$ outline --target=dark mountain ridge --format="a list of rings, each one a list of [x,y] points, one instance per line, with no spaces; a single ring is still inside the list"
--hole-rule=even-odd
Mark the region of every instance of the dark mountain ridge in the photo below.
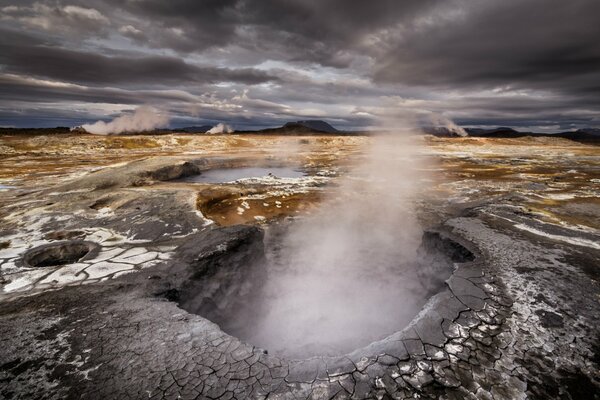
[[[479,128],[464,128],[469,137],[494,138],[550,137],[567,139],[575,141],[596,144],[600,144],[600,128],[587,128],[557,133],[522,132],[509,127],[498,127],[489,129]],[[354,132],[338,130],[328,123],[321,120],[307,120],[286,123],[280,127],[255,130],[236,131],[235,134],[294,135],[320,135],[324,134],[331,135],[373,135],[375,131],[358,131]],[[68,127],[56,127],[54,128],[0,128],[0,135],[48,135],[77,133],[82,134],[89,134],[81,129],[72,130]],[[122,135],[148,134],[155,135],[163,135],[175,133],[202,134],[211,129],[210,124],[200,126],[191,126],[174,129],[159,129],[147,132],[127,133]],[[427,126],[421,128],[425,134],[441,137],[455,137],[459,136],[454,130],[444,127]]]
[[[555,137],[568,139],[576,141],[600,141],[600,129],[596,128],[591,128],[579,129],[575,131],[569,131],[557,133],[547,133],[525,132],[518,131],[511,128],[503,127],[491,129],[471,128],[465,128],[470,137],[505,138],[536,137]]]
[[[176,132],[195,133],[205,133],[213,127],[212,125],[204,125],[200,126],[191,126],[174,129],[171,129],[172,132]]]

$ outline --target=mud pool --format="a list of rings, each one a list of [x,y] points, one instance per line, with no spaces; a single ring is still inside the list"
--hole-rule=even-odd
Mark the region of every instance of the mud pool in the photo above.
[[[252,269],[231,277],[220,283],[223,288],[217,292],[221,295],[236,296],[236,302],[206,296],[203,286],[189,286],[184,290],[180,303],[184,309],[204,316],[217,323],[225,332],[278,356],[297,359],[319,356],[341,356],[383,339],[405,328],[431,297],[443,290],[445,281],[453,272],[455,262],[465,262],[474,260],[473,254],[462,246],[434,232],[424,233],[419,248],[388,255],[396,261],[391,265],[381,265],[381,255],[363,254],[365,264],[358,270],[352,262],[337,260],[341,265],[326,266],[309,262],[289,262],[280,232],[267,231],[266,244],[266,261],[255,263]],[[241,271],[239,266],[221,266]]]

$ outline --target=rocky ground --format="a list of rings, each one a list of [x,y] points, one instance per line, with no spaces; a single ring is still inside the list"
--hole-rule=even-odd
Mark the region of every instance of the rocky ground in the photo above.
[[[234,307],[236,299],[259,277],[266,251],[263,231],[280,222],[312,212],[371,140],[364,137],[309,137],[195,136],[173,135],[111,138],[88,136],[0,138],[0,215],[3,224],[0,233],[0,398],[297,398],[600,399],[600,200],[600,149],[559,139],[426,139],[420,156],[428,160],[420,212],[423,225],[440,237],[454,270],[444,289],[436,294],[406,329],[345,355],[297,360],[283,359],[229,335],[201,315],[187,313],[190,292],[202,294],[193,298],[197,310]],[[211,169],[249,165],[293,165],[307,174],[298,180],[269,178],[221,184],[184,183],[181,178]]]

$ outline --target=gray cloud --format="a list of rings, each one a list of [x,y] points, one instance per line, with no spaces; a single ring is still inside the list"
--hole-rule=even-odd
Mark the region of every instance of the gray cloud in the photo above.
[[[600,35],[600,3],[587,0],[576,0],[567,2],[536,0],[514,1],[477,2],[459,1],[463,16],[447,22],[443,21],[424,30],[416,29],[402,33],[401,37],[393,38],[390,52],[380,57],[375,76],[379,81],[421,85],[488,87],[511,85],[524,88],[554,88],[562,91],[597,90],[600,76],[600,47],[597,39]]]
[[[36,2],[29,4],[25,1],[0,7],[0,20],[9,23],[19,23],[28,28],[57,33],[68,34],[75,32],[79,34],[98,35],[104,35],[108,33],[111,23],[108,17],[95,8],[84,5],[62,5],[55,3],[45,4],[41,2]]]
[[[600,5],[596,0],[487,0],[429,0],[350,2],[343,0],[177,0],[166,2],[159,0],[0,0],[0,110],[0,126],[20,118],[21,125],[41,110],[37,104],[57,103],[57,113],[75,103],[100,119],[95,103],[132,106],[147,103],[164,106],[181,119],[190,118],[228,120],[247,126],[264,126],[301,116],[329,117],[340,126],[358,128],[370,125],[380,113],[389,113],[395,108],[441,113],[462,123],[474,125],[555,126],[575,127],[598,124],[600,101]],[[22,102],[20,113],[10,113],[14,101]]]
[[[102,84],[133,83],[143,83],[151,85],[191,82],[239,82],[249,84],[261,83],[277,79],[266,72],[250,68],[236,69],[192,65],[177,57],[156,55],[126,57],[122,56],[108,56],[88,51],[74,50],[50,45],[32,37],[9,31],[0,31],[0,62],[8,72],[29,74],[40,77],[47,77],[72,82]]]
[[[164,47],[179,51],[188,52],[226,45],[234,40],[240,16],[237,10],[239,0],[210,0],[206,1],[176,0],[166,2],[159,0],[147,0],[143,1],[131,0],[106,0],[107,3],[121,11],[137,17],[141,21],[141,25],[137,29],[144,27],[145,36],[136,38],[142,43],[155,47]]]

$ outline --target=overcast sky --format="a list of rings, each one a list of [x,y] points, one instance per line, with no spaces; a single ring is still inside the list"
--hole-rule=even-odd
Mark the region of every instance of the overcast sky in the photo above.
[[[441,115],[465,126],[510,126],[523,130],[556,131],[582,127],[600,127],[600,1],[596,0],[209,0],[112,0],[0,1],[0,126],[71,126],[100,119],[107,120],[146,103],[171,113],[173,126],[228,122],[238,129],[271,126],[298,119],[325,119],[339,128],[356,129],[372,127],[379,118],[391,115]]]

